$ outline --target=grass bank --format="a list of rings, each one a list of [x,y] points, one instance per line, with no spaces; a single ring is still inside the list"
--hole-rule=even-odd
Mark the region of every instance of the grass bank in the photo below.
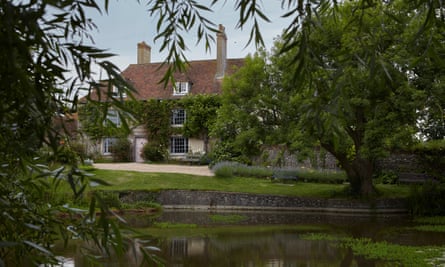
[[[279,183],[266,179],[236,177],[228,178],[222,178],[182,174],[160,173],[148,173],[128,171],[122,171],[93,169],[88,171],[96,176],[95,177],[103,180],[109,183],[109,186],[97,186],[96,189],[105,190],[140,190],[155,191],[171,189],[174,190],[202,190],[245,193],[260,194],[307,197],[328,198],[344,198],[346,185],[340,184],[327,184],[298,182],[294,183]],[[399,185],[387,185],[381,184],[376,186],[381,198],[401,198],[408,197],[410,192],[409,186]]]
[[[171,224],[170,227],[160,227],[156,225],[153,227],[140,228],[136,229],[136,237],[141,237],[148,236],[157,238],[178,237],[178,236],[185,237],[204,237],[228,234],[232,235],[236,234],[263,233],[280,231],[281,232],[287,231],[305,233],[316,233],[328,231],[330,229],[325,226],[303,225],[259,225],[243,226],[239,225],[221,226],[216,225],[211,227],[199,227],[195,225],[177,225]]]

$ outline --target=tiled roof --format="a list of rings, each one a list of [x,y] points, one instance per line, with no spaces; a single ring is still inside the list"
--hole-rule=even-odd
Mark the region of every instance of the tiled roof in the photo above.
[[[149,99],[168,99],[175,98],[172,93],[173,93],[172,85],[170,85],[165,89],[163,83],[159,83],[165,73],[167,66],[160,67],[162,63],[148,63],[146,64],[131,64],[122,72],[122,76],[130,82],[137,91],[135,95],[136,99],[144,100]],[[217,94],[221,92],[221,80],[215,78],[216,70],[216,60],[200,60],[196,61],[190,61],[185,73],[178,73],[174,75],[176,82],[190,82],[191,86],[189,94]],[[235,70],[243,65],[244,59],[238,58],[240,59],[227,59],[226,64],[226,75],[232,74]]]

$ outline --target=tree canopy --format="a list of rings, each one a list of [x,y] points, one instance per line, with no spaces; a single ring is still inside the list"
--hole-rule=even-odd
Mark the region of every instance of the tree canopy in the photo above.
[[[405,7],[396,1],[390,4],[378,3],[371,8],[361,10],[359,3],[349,2],[338,6],[334,17],[332,8],[321,12],[314,22],[321,25],[309,32],[301,32],[296,37],[298,42],[308,44],[303,58],[297,59],[303,68],[301,81],[296,89],[294,98],[300,114],[299,127],[305,134],[306,138],[315,137],[320,145],[336,157],[342,168],[347,172],[353,194],[369,195],[373,192],[372,179],[375,161],[387,154],[389,146],[410,141],[414,133],[417,117],[416,110],[424,100],[423,92],[410,85],[408,73],[412,58],[407,55],[406,47],[410,46],[411,38],[416,34],[411,27],[405,27],[412,23],[412,16],[407,16]],[[299,46],[296,53],[302,52]]]
[[[265,145],[282,145],[288,148],[292,146],[290,136],[294,133],[293,128],[295,124],[293,110],[290,106],[288,89],[281,79],[282,70],[278,64],[278,57],[269,56],[266,51],[262,50],[255,54],[247,56],[243,66],[231,76],[225,78],[223,84],[222,105],[217,113],[218,117],[211,134],[221,139],[219,145],[221,150],[225,146],[227,155],[244,158],[248,162],[248,158],[259,154]]]
[[[414,142],[415,133],[419,131],[419,117],[426,111],[428,118],[436,117],[436,124],[443,124],[443,92],[434,88],[440,87],[442,76],[436,66],[444,63],[439,59],[424,56],[431,50],[440,52],[443,46],[441,32],[444,25],[440,16],[428,18],[429,6],[416,6],[398,1],[387,3],[374,3],[371,8],[363,8],[363,2],[356,1],[320,8],[315,16],[308,21],[313,27],[302,28],[291,37],[286,31],[278,41],[273,56],[248,57],[245,66],[233,76],[226,79],[225,90],[223,94],[223,105],[219,113],[218,123],[222,140],[227,140],[230,134],[233,146],[251,150],[250,155],[255,154],[261,144],[282,144],[287,142],[288,147],[301,149],[308,145],[317,144],[334,155],[348,175],[353,194],[369,195],[374,193],[372,181],[376,161],[384,157],[394,148],[405,147]],[[270,120],[265,114],[277,114],[274,127],[268,128]],[[280,128],[286,133],[281,140],[272,132],[278,133]],[[423,26],[427,21],[433,25],[427,28]],[[437,129],[442,129],[435,124],[429,124]],[[241,153],[249,155],[248,150]]]

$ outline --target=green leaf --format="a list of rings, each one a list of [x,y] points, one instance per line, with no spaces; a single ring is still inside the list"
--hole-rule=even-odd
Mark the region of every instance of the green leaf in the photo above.
[[[53,253],[44,247],[34,242],[27,240],[25,241],[23,241],[23,243],[33,248],[38,250],[43,253],[51,256],[53,255]]]
[[[100,185],[106,186],[110,186],[111,184],[106,181],[103,180],[99,178],[95,178],[91,177],[88,179],[92,182],[96,183]]]

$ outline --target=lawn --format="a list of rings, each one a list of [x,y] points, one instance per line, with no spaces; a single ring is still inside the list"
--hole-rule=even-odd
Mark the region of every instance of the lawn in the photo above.
[[[98,186],[94,188],[105,190],[117,190],[121,191],[130,190],[143,190],[154,191],[171,189],[194,190],[202,190],[264,194],[307,197],[318,197],[323,198],[344,197],[344,191],[347,185],[339,184],[303,183],[304,182],[290,183],[278,183],[267,179],[235,177],[231,178],[222,178],[203,176],[199,176],[184,174],[158,173],[147,173],[127,171],[104,170],[95,169],[88,171],[98,178],[108,182],[111,186]],[[381,197],[407,197],[410,191],[409,186],[395,185],[377,185],[377,189],[381,193]]]

